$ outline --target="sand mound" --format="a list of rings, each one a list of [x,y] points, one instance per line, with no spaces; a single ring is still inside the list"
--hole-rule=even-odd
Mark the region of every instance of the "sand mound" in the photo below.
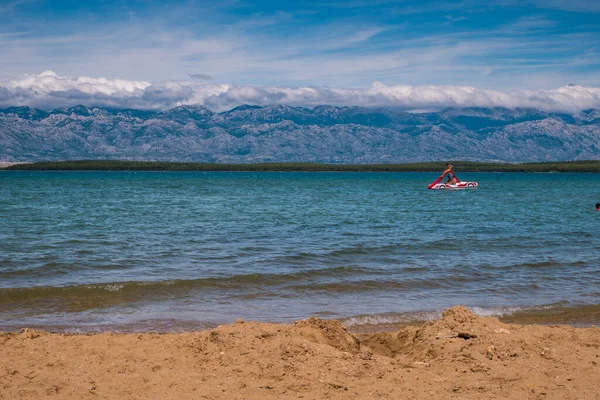
[[[352,335],[348,333],[342,323],[336,320],[324,320],[314,317],[301,321],[297,321],[293,326],[293,330],[303,337],[314,343],[327,345],[342,351],[355,353],[359,351],[360,347],[360,343],[358,339]]]
[[[419,327],[407,327],[397,332],[381,333],[358,335],[361,339],[362,344],[371,348],[373,352],[389,357],[404,356],[406,360],[417,361],[427,361],[449,352],[447,351],[441,352],[445,345],[443,339],[459,338],[465,340],[474,339],[486,331],[488,325],[498,328],[502,325],[497,319],[479,317],[465,307],[457,306],[444,311],[440,320],[426,323]]]
[[[561,327],[506,325],[493,318],[480,317],[463,307],[455,307],[445,311],[440,320],[394,332],[352,335],[337,321],[312,318],[286,325],[239,321],[204,332],[173,334],[131,334],[63,335],[24,329],[21,333],[0,333],[0,399],[34,399],[54,397],[64,399],[98,398],[117,399],[143,398],[180,399],[298,399],[397,398],[524,399],[599,399],[597,385],[600,374],[600,328],[577,329],[566,326]]]
[[[479,318],[477,315],[467,308],[462,306],[456,306],[445,310],[442,314],[442,320],[439,322],[452,327],[462,326],[476,322]]]

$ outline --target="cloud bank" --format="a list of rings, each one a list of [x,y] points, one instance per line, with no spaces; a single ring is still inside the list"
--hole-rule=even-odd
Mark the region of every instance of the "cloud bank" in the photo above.
[[[507,92],[462,86],[423,86],[391,85],[375,82],[370,88],[358,89],[353,88],[262,86],[169,81],[159,83],[87,77],[63,77],[49,70],[39,74],[29,74],[0,82],[0,107],[23,105],[49,110],[56,108],[78,105],[159,110],[184,105],[204,105],[216,111],[227,110],[243,104],[262,105],[283,104],[308,107],[325,104],[341,106],[394,107],[406,109],[430,109],[476,107],[534,108],[545,111],[575,113],[585,109],[600,108],[600,88],[571,85],[552,89],[520,90]]]

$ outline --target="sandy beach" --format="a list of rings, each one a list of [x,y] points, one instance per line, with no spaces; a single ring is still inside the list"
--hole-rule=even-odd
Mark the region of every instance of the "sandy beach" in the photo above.
[[[0,169],[4,169],[9,167],[13,165],[22,164],[26,163],[24,162],[0,162]]]
[[[350,334],[339,321],[311,318],[290,324],[275,324],[239,321],[207,331],[171,334],[61,334],[25,329],[20,332],[0,334],[0,399],[80,398],[124,399],[133,398],[180,399],[345,399],[349,398],[484,399],[599,399],[598,383],[600,378],[600,327],[576,328],[568,326],[519,325],[502,323],[496,318],[477,316],[466,308],[458,306],[445,311],[441,319],[418,326],[409,326],[395,332]]]

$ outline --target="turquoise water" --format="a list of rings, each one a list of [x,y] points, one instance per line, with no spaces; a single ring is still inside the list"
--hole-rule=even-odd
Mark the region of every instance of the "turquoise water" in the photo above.
[[[432,318],[444,308],[461,303],[483,314],[499,315],[524,310],[588,307],[600,305],[600,214],[593,207],[600,199],[599,174],[461,173],[460,179],[479,182],[479,190],[433,191],[425,188],[438,174],[422,173],[69,172],[0,171],[0,331],[32,326],[68,331],[200,329],[240,318],[267,321],[288,321],[313,315],[342,319],[349,325]]]

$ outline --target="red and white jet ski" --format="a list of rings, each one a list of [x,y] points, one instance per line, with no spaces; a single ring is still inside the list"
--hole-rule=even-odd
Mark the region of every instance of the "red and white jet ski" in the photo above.
[[[451,171],[445,171],[442,175],[429,185],[428,184],[428,189],[476,189],[478,186],[477,182],[460,182],[454,173],[450,170]],[[443,178],[449,173],[454,179],[456,183],[450,183],[442,182]]]

